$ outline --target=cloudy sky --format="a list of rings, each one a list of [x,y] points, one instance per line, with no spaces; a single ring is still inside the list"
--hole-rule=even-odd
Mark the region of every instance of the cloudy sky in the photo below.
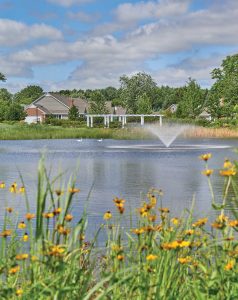
[[[209,87],[211,83],[210,72],[214,67],[218,67],[226,56],[238,52],[238,0],[151,0],[147,1],[129,0],[28,0],[0,0],[0,71],[6,75],[8,80],[0,86],[15,92],[28,85],[33,84],[41,85],[45,91],[50,91],[62,89],[99,88],[109,86],[119,87],[119,77],[124,74],[131,75],[137,72],[142,71],[151,74],[158,85],[183,86],[189,77],[195,78],[204,87]]]

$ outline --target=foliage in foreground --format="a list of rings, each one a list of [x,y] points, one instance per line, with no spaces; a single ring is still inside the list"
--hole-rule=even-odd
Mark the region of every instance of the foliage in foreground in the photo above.
[[[207,162],[211,158],[211,154],[205,154],[200,157],[206,163],[203,173],[208,179],[213,207],[217,212],[215,220],[208,222],[207,216],[195,221],[189,211],[182,217],[170,217],[169,209],[162,205],[162,191],[152,188],[145,197],[136,212],[138,220],[132,221],[129,229],[124,229],[123,224],[128,218],[126,200],[117,198],[113,199],[117,213],[107,211],[102,218],[103,223],[93,239],[88,242],[86,233],[87,217],[85,210],[80,216],[73,215],[72,208],[73,199],[80,191],[72,179],[66,188],[59,188],[58,183],[60,176],[51,180],[47,170],[41,161],[38,171],[37,205],[35,213],[31,211],[23,182],[20,188],[14,182],[8,190],[13,194],[20,193],[25,195],[27,213],[21,222],[15,223],[15,210],[10,207],[5,207],[5,216],[0,235],[0,299],[7,299],[84,299],[228,299],[238,299],[238,281],[237,272],[238,246],[236,233],[238,229],[238,212],[234,209],[238,206],[237,163],[226,160],[220,174],[224,179],[224,191],[221,203],[217,203],[213,191],[211,181],[213,170],[209,169]],[[99,230],[106,232],[105,248],[96,247]],[[225,210],[228,204],[234,208],[228,218]],[[0,189],[6,188],[5,183],[1,181]]]

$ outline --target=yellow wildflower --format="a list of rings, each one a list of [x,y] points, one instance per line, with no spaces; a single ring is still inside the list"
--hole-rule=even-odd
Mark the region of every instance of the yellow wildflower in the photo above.
[[[192,260],[193,259],[189,256],[185,257],[182,257],[178,258],[178,262],[182,264],[186,264],[191,262]]]
[[[130,230],[135,234],[139,235],[145,232],[144,228],[138,228]]]
[[[26,227],[26,225],[24,221],[20,222],[18,225],[18,229],[25,229]]]
[[[181,222],[181,220],[177,218],[172,218],[171,221],[174,225],[179,225]]]
[[[212,154],[211,153],[207,153],[207,154],[200,155],[199,157],[200,159],[205,161],[206,163],[212,156]]]
[[[117,258],[119,261],[123,261],[124,259],[124,255],[120,254],[118,256],[117,254]]]
[[[0,233],[0,237],[4,237],[5,238],[11,235],[12,231],[13,230],[7,230],[9,229],[5,230]]]
[[[51,246],[50,249],[49,255],[52,256],[58,257],[63,255],[62,254],[65,252],[65,249],[58,245],[53,245],[55,246]]]
[[[63,190],[58,189],[56,190],[55,191],[55,192],[57,196],[61,196],[64,192]]]
[[[208,177],[213,174],[213,170],[211,169],[207,169],[203,171],[202,170],[202,174]]]
[[[229,159],[225,159],[224,163],[223,168],[228,169],[232,168],[233,166],[233,165]]]
[[[235,176],[236,174],[236,170],[233,168],[225,170],[220,170],[220,175],[223,176],[229,176],[227,177],[231,176]]]
[[[53,218],[54,216],[53,212],[49,212],[47,213],[43,213],[42,216],[47,219]]]
[[[19,189],[19,193],[25,193],[25,187],[23,186],[22,185]]]
[[[12,213],[13,212],[13,208],[9,207],[7,207],[6,210],[8,213]]]
[[[114,202],[116,206],[123,206],[125,202],[125,199],[120,199],[116,197],[116,198],[113,199],[113,203]]]
[[[110,211],[106,211],[108,212],[104,213],[103,219],[106,220],[108,220],[112,218],[112,213]]]
[[[28,221],[34,218],[35,216],[35,214],[31,213],[27,213],[25,216],[25,217]]]
[[[224,268],[224,270],[228,271],[233,269],[233,268],[235,264],[235,260],[232,260],[228,262]]]
[[[54,209],[53,214],[55,215],[59,215],[61,213],[62,209],[63,208],[57,207],[59,208]]]
[[[28,241],[29,237],[27,233],[24,233],[23,237],[22,238],[23,241],[26,242]]]
[[[69,193],[73,194],[81,192],[80,191],[80,189],[76,188],[69,188]]]
[[[167,208],[159,208],[159,211],[163,213],[169,213],[171,211]]]
[[[203,226],[207,223],[208,219],[209,218],[202,218],[196,221],[196,222],[191,225],[194,227],[202,227]]]
[[[5,182],[1,181],[0,184],[0,189],[4,189],[6,185],[5,186]]]
[[[64,219],[66,219],[64,220],[68,222],[72,221],[73,217],[71,214],[67,214]]]
[[[69,229],[71,228],[66,228],[61,225],[59,225],[57,229],[57,231],[61,234],[65,235],[65,236],[69,234],[71,230]]]
[[[146,256],[146,260],[149,261],[153,261],[157,259],[158,257],[159,256],[152,254],[150,254]]]
[[[23,289],[21,288],[19,288],[17,289],[15,294],[17,295],[15,296],[22,296],[23,292]]]
[[[9,269],[8,273],[9,275],[13,275],[20,271],[20,266],[18,265],[15,266]]]
[[[232,227],[237,227],[238,225],[238,220],[230,220],[228,223],[229,226]]]
[[[189,230],[185,230],[184,234],[186,235],[190,235],[194,234],[195,231],[192,229],[187,229]]]
[[[16,189],[15,185],[11,185],[11,187],[9,189],[10,192],[13,193],[17,193],[17,189]]]
[[[16,260],[26,260],[29,256],[29,255],[25,253],[26,254],[20,254],[16,255],[16,258],[15,256]]]

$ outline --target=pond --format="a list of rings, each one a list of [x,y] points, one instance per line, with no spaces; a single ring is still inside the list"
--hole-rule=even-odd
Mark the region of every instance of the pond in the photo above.
[[[8,187],[16,180],[21,185],[19,171],[22,175],[33,212],[36,204],[37,169],[41,153],[45,152],[47,168],[52,168],[52,176],[61,171],[66,171],[64,178],[68,179],[71,173],[79,166],[79,170],[77,174],[76,185],[82,191],[76,195],[72,213],[76,216],[80,216],[87,198],[89,198],[88,203],[89,225],[94,226],[101,222],[103,213],[108,210],[114,211],[113,198],[117,196],[127,200],[127,214],[130,206],[133,212],[140,204],[142,195],[146,193],[150,187],[161,188],[164,192],[163,205],[170,208],[173,215],[180,216],[183,210],[191,207],[192,200],[195,196],[195,214],[198,216],[211,213],[211,200],[206,177],[200,174],[204,167],[204,162],[198,159],[199,155],[209,152],[213,155],[209,163],[210,167],[217,171],[222,167],[224,159],[228,157],[234,159],[237,155],[233,150],[238,147],[238,140],[198,139],[178,139],[168,148],[164,147],[159,140],[88,140],[67,140],[50,140],[0,141],[0,181],[5,181],[7,188],[0,191],[0,201],[1,205],[0,216],[1,223],[4,215],[4,207],[9,206],[15,207],[19,212],[19,220],[25,211],[24,199],[22,195],[9,194]],[[219,176],[218,171],[213,174],[212,179],[216,195],[221,195],[223,178]]]

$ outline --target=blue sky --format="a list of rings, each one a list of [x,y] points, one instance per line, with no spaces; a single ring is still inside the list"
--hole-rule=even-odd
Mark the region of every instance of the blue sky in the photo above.
[[[31,84],[41,85],[45,91],[53,91],[63,89],[74,89],[101,88],[109,86],[119,87],[119,79],[121,75],[126,74],[130,76],[140,71],[148,72],[159,85],[181,86],[185,84],[189,77],[195,78],[203,87],[209,87],[212,83],[210,73],[213,68],[218,67],[226,56],[237,53],[238,45],[238,0],[151,0],[147,1],[129,0],[40,0],[36,1],[28,0],[0,0],[0,71],[6,75],[8,80],[0,86],[15,92]]]

